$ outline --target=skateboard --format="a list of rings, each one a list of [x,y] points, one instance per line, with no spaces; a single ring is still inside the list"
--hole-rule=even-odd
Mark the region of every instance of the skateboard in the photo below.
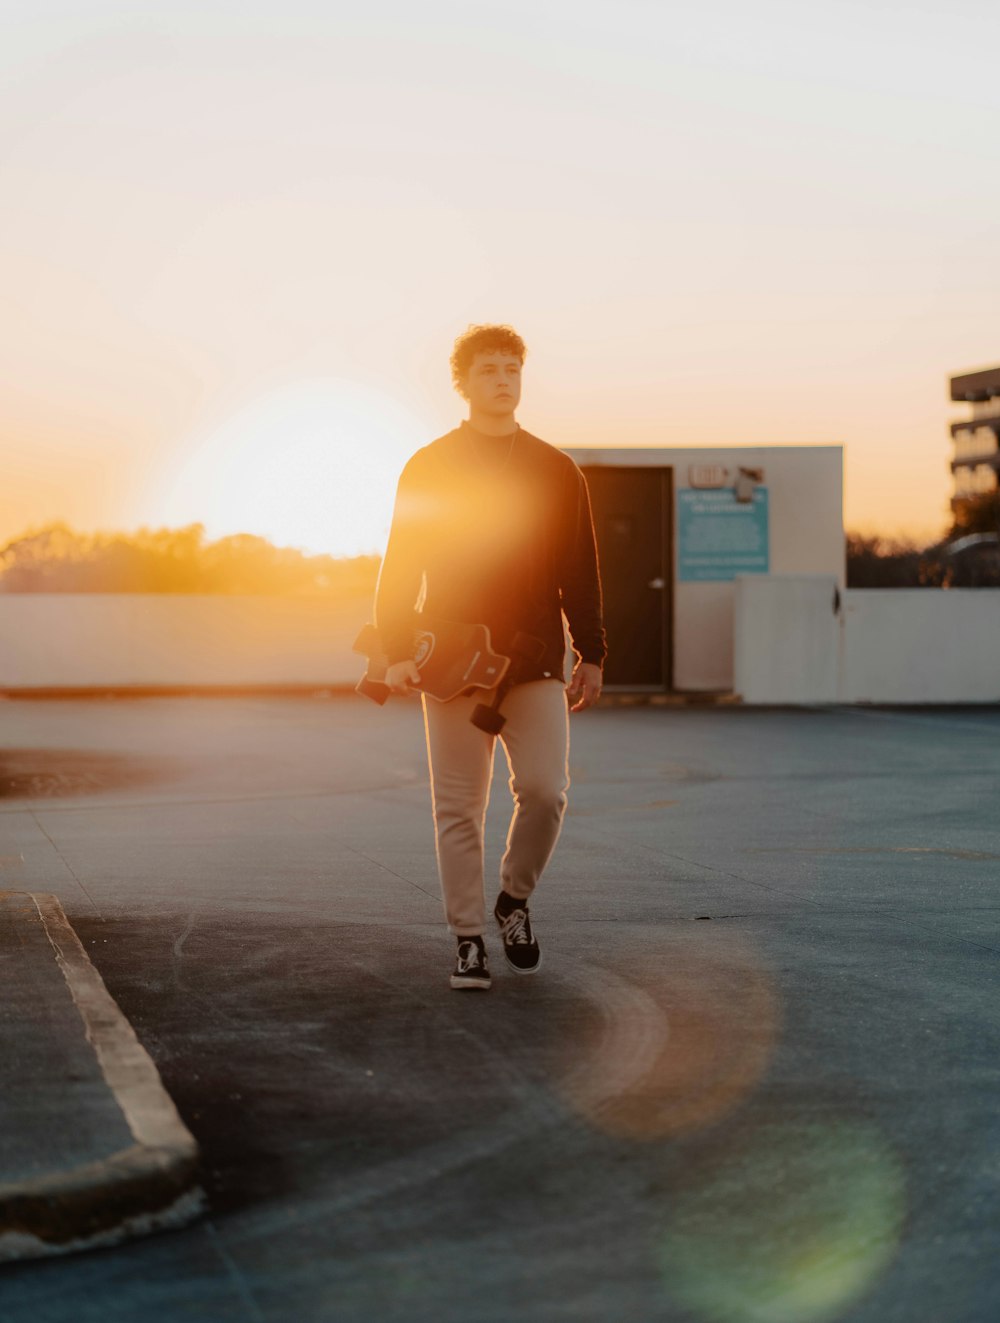
[[[510,656],[494,652],[488,626],[418,616],[415,621],[414,658],[421,677],[418,688],[438,701],[446,702],[471,689],[494,690],[492,703],[478,703],[470,719],[479,728],[494,734],[502,729],[505,719],[498,711],[502,700],[513,681],[517,662],[538,659],[545,648],[541,641],[519,633],[514,638]],[[361,631],[353,646],[355,651],[369,657],[366,673],[356,687],[357,691],[382,706],[392,694],[384,680],[388,665],[377,626],[368,623]]]

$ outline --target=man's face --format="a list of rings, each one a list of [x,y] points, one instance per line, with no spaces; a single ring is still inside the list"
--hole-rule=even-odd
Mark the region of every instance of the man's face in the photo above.
[[[521,393],[521,362],[518,357],[501,351],[476,353],[463,381],[466,396],[473,411],[498,416],[513,414],[519,402]]]

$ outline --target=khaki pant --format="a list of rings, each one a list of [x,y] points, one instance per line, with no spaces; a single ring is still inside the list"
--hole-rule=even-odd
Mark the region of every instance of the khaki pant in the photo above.
[[[442,703],[422,695],[431,782],[436,845],[446,919],[451,932],[460,936],[483,934],[485,918],[484,877],[484,823],[490,787],[496,738],[475,727],[469,719],[482,693]],[[544,679],[513,686],[502,705],[506,723],[500,735],[508,761],[514,809],[500,867],[500,884],[508,893],[523,900],[530,896],[558,840],[567,801],[569,724],[566,691],[560,680]]]

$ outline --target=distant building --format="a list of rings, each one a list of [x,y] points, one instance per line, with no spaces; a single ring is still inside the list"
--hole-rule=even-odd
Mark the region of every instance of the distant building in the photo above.
[[[954,451],[951,466],[954,479],[953,505],[984,493],[996,491],[1000,485],[1000,366],[952,377],[950,381],[951,400],[971,403],[971,417],[951,424]]]
[[[823,618],[834,618],[845,577],[845,543],[842,512],[843,454],[842,446],[752,446],[736,444],[717,447],[641,447],[573,448],[566,451],[586,474],[600,561],[608,651],[604,672],[605,689],[635,692],[732,693],[735,673],[736,605],[740,581],[747,577],[817,576],[831,587]]]

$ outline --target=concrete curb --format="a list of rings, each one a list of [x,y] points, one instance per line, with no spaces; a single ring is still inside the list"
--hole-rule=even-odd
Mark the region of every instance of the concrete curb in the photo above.
[[[184,1224],[201,1213],[206,1203],[197,1179],[198,1147],[162,1085],[158,1071],[93,966],[55,896],[5,892],[1,895],[20,894],[34,903],[108,1087],[125,1118],[136,1143],[97,1162],[32,1179],[0,1185],[0,1262],[54,1255],[116,1244],[137,1235]]]

